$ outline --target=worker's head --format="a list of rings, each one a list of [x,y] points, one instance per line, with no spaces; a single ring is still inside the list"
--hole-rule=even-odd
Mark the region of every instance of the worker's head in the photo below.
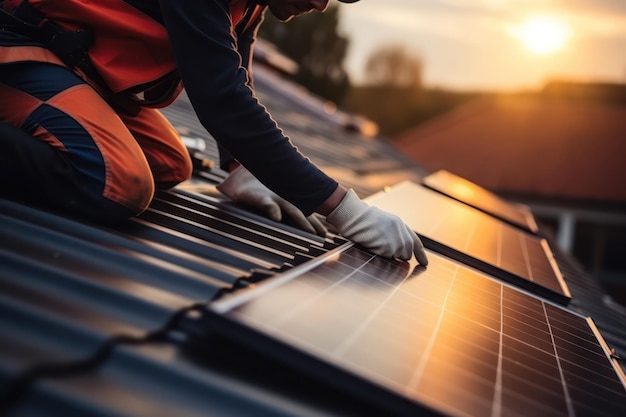
[[[314,10],[323,11],[328,7],[329,0],[264,0],[272,14],[278,19],[282,21],[287,21],[294,17]],[[337,0],[344,3],[353,3],[360,0]]]

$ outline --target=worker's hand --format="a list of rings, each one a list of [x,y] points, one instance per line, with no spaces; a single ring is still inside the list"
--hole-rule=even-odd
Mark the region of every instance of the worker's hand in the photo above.
[[[428,262],[423,244],[417,235],[397,216],[384,211],[376,207],[370,206],[359,198],[353,190],[349,190],[345,196],[338,205],[326,218],[327,222],[335,227],[340,234],[378,255],[389,258],[398,258],[404,260],[410,260],[413,254],[421,265],[426,266]]]
[[[216,187],[220,192],[235,202],[243,204],[259,209],[271,219],[275,221],[290,220],[297,227],[310,233],[316,234],[322,237],[326,235],[327,231],[323,225],[314,215],[307,217],[295,206],[277,195],[265,186],[248,171],[245,167],[239,166],[221,183]]]

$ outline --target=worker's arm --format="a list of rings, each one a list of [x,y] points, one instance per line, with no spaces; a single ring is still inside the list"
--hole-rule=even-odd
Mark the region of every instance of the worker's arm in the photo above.
[[[198,118],[204,126],[235,159],[266,187],[298,208],[307,217],[317,210],[325,211],[342,191],[335,180],[331,179],[298,151],[259,102],[248,80],[246,68],[242,65],[242,57],[236,49],[237,41],[233,35],[228,0],[160,0],[165,25],[169,33],[181,78]],[[395,216],[370,207],[353,194],[347,193],[328,215],[328,220],[340,233],[378,254],[409,259],[416,245],[413,239],[405,239],[407,227]]]
[[[170,36],[179,72],[188,95],[201,123],[230,154],[271,190],[296,206],[308,217],[312,212],[336,190],[337,183],[320,170],[299,152],[260,103],[248,82],[247,72],[242,62],[242,57],[237,50],[237,40],[231,31],[231,20],[228,0],[161,0],[164,23]]]
[[[317,210],[319,214],[326,216],[326,220],[331,224],[344,236],[360,244],[374,253],[390,258],[410,259],[414,255],[420,264],[426,266],[428,262],[422,243],[416,234],[397,217],[374,207],[369,206],[358,198],[354,191],[339,186]],[[252,206],[265,212],[268,217],[279,222],[285,217],[289,219],[298,227],[306,231],[324,236],[327,231],[320,221],[313,215],[305,217],[300,210],[268,189],[255,178],[243,167],[238,167],[217,187],[222,193],[235,201]]]
[[[258,30],[264,19],[265,10],[259,17],[240,33],[238,33],[237,40],[237,44],[236,48],[241,57],[241,64],[247,73],[247,83],[254,91],[253,65],[252,67],[254,47],[256,41]],[[218,149],[220,160],[220,167],[229,172],[240,165],[238,164],[233,164],[235,161],[234,157],[218,142]]]

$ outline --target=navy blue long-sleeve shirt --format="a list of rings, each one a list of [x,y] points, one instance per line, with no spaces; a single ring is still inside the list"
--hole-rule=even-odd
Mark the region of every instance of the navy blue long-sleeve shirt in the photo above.
[[[336,182],[321,171],[307,158],[301,154],[279,127],[255,95],[248,69],[258,24],[240,34],[232,27],[229,0],[160,0],[163,21],[169,34],[179,73],[196,114],[203,125],[216,139],[221,146],[269,188],[298,207],[306,215],[310,214],[333,193],[337,186]]]

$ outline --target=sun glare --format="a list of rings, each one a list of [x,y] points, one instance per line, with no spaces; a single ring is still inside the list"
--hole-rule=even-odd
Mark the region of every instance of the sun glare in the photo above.
[[[548,17],[534,17],[528,19],[517,28],[516,35],[525,45],[531,52],[540,55],[545,55],[553,53],[563,49],[570,35],[570,31],[566,25],[556,19]]]

